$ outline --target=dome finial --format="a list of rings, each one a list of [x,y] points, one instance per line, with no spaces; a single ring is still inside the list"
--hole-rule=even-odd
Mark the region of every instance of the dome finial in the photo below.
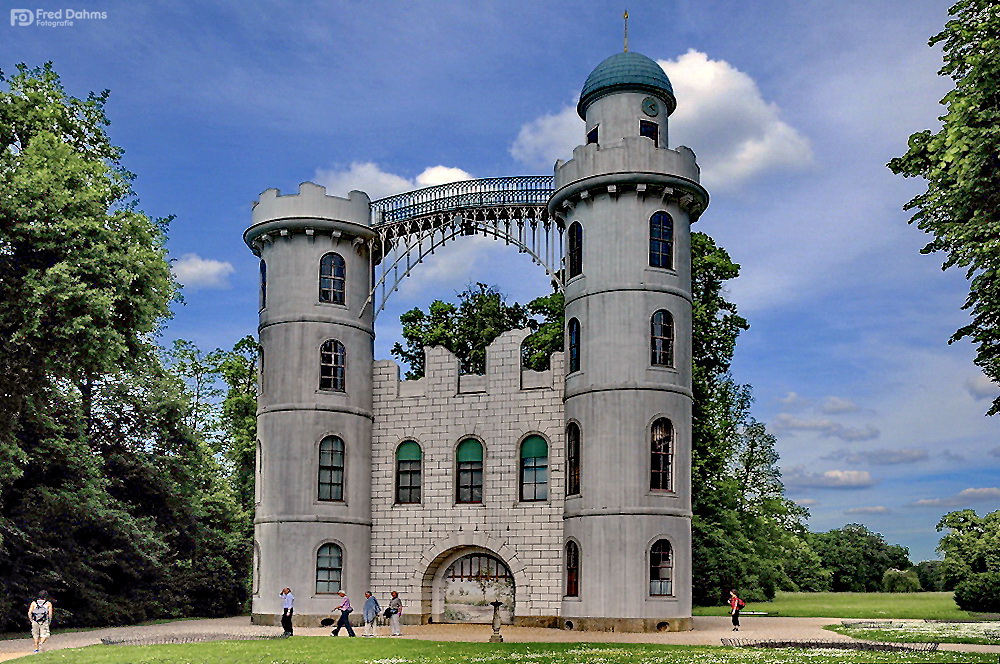
[[[624,52],[628,52],[628,17],[629,19],[627,8],[623,14],[624,22]]]

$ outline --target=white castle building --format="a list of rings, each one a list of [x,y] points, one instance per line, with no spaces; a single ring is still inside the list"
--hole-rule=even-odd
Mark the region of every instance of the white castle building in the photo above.
[[[331,614],[342,588],[358,603],[368,588],[383,599],[396,589],[405,603],[404,622],[489,622],[497,599],[505,622],[568,629],[638,631],[691,629],[691,285],[690,226],[709,202],[691,149],[667,147],[667,123],[676,103],[670,82],[655,61],[632,51],[607,58],[588,76],[577,108],[587,125],[571,160],[556,162],[554,176],[498,178],[431,187],[372,202],[363,191],[336,198],[316,184],[304,183],[296,195],[262,192],[244,240],[261,260],[259,339],[261,350],[252,618],[258,624],[275,624],[281,612],[280,588],[290,586],[296,594],[296,623],[313,625]],[[374,320],[388,293],[436,247],[480,233],[527,251],[565,294],[566,352],[553,355],[548,372],[521,369],[521,345],[528,331],[503,333],[488,349],[485,375],[462,375],[457,358],[442,348],[426,348],[426,373],[420,380],[401,381],[395,361],[373,361]]]

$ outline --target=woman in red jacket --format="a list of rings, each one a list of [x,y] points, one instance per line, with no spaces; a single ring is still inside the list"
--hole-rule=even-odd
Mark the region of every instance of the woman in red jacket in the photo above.
[[[745,602],[737,596],[735,590],[730,590],[730,595],[729,604],[731,608],[733,631],[739,631],[740,624],[739,617],[740,610],[745,607]]]

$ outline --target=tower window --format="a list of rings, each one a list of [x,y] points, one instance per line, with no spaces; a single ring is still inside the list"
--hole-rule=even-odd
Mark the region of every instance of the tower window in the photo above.
[[[580,429],[576,422],[571,422],[566,428],[566,445],[567,467],[566,494],[569,496],[580,494],[581,490],[580,484],[581,468]]]
[[[674,367],[674,355],[673,351],[674,341],[674,327],[672,314],[665,310],[657,310],[651,318],[651,364],[656,366]]]
[[[649,265],[653,267],[673,269],[673,224],[672,219],[666,212],[658,211],[650,217],[650,236]]]
[[[571,318],[568,324],[569,369],[570,373],[580,370],[581,365],[580,356],[580,322],[575,318]]]
[[[344,487],[344,463],[345,457],[343,440],[335,436],[327,436],[321,441],[319,450],[318,491],[318,499],[322,501],[343,501]]]
[[[319,389],[343,392],[346,391],[346,351],[344,345],[336,340],[328,340],[321,346],[321,359]]]
[[[525,439],[521,444],[520,459],[520,500],[525,502],[532,501],[547,501],[548,469],[548,461],[547,442],[540,436],[534,435]]]
[[[422,452],[419,444],[411,439],[400,444],[396,452],[396,504],[417,504],[421,502],[421,476]]]
[[[259,308],[262,310],[266,307],[267,283],[267,275],[266,262],[262,259],[259,264],[260,276]]]
[[[596,125],[592,130],[587,133],[587,144],[594,144],[598,143],[598,128]]]
[[[673,430],[671,422],[666,418],[659,418],[653,422],[651,429],[651,465],[650,486],[651,490],[662,491],[672,491],[672,464],[673,442]]]
[[[324,255],[320,262],[319,285],[319,302],[345,305],[346,295],[346,267],[344,259],[339,254],[330,252]]]
[[[317,551],[316,574],[316,594],[333,594],[341,590],[341,584],[343,568],[343,551],[337,544],[325,544]]]
[[[673,569],[672,548],[668,540],[663,539],[655,541],[650,552],[650,596],[672,596],[672,575]]]
[[[640,123],[640,135],[649,138],[653,140],[654,146],[658,147],[658,124],[654,122],[642,120]]]
[[[568,261],[569,279],[582,273],[582,233],[583,235],[582,226],[579,222],[575,222],[570,225],[568,233]]]
[[[565,552],[566,582],[566,590],[565,595],[568,597],[579,597],[579,567],[580,563],[579,549],[577,544],[572,540],[566,543]]]
[[[483,451],[481,443],[474,439],[466,439],[458,447],[456,455],[456,503],[482,504],[483,482]]]

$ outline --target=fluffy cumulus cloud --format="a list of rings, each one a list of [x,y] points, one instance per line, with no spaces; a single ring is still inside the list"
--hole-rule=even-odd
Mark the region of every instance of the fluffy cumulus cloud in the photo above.
[[[753,78],[722,60],[712,60],[704,53],[692,50],[676,59],[657,61],[671,80],[678,102],[678,108],[669,118],[669,145],[684,144],[696,150],[702,170],[702,180],[711,191],[739,185],[760,174],[776,170],[801,168],[813,162],[810,142],[781,118],[779,106],[765,100]],[[574,148],[583,142],[584,124],[577,114],[574,103],[554,113],[543,115],[523,125],[510,149],[511,156],[535,169],[550,168],[556,159],[569,159]]]
[[[843,461],[854,464],[883,465],[909,464],[929,459],[928,451],[919,449],[871,449],[859,451],[837,450],[822,458],[829,460]]]
[[[913,505],[919,507],[957,507],[966,506],[975,503],[1000,501],[1000,488],[996,487],[985,487],[981,488],[968,488],[953,496],[943,498],[927,499],[917,500]]]
[[[1000,392],[1000,386],[983,374],[980,374],[975,377],[968,379],[965,383],[965,388],[970,395],[977,401],[984,400],[994,400]]]
[[[861,409],[859,405],[849,400],[834,396],[829,396],[824,400],[819,409],[823,414],[839,414],[843,413],[856,412]]]
[[[809,472],[805,467],[798,466],[783,475],[784,484],[790,488],[820,488],[843,489],[861,489],[871,487],[878,483],[878,479],[872,477],[868,471],[845,470],[831,470],[820,473]]]
[[[771,421],[771,429],[776,433],[814,432],[823,437],[840,439],[849,442],[871,440],[879,437],[881,432],[876,426],[869,424],[859,427],[849,427],[828,418],[803,418],[787,413],[780,413]]]
[[[354,162],[346,169],[317,170],[314,177],[315,182],[326,187],[330,195],[345,196],[350,190],[360,190],[368,194],[372,200],[414,189],[472,179],[472,175],[462,169],[438,165],[426,168],[413,179],[384,171],[374,162]]]
[[[204,258],[194,253],[186,253],[176,260],[172,261],[171,266],[176,280],[186,287],[193,289],[225,289],[230,287],[229,276],[235,271],[233,266],[228,262]]]
[[[762,173],[782,169],[799,169],[812,163],[812,150],[808,140],[782,119],[778,105],[765,100],[752,77],[723,60],[712,60],[704,53],[692,49],[675,60],[658,61],[670,79],[678,100],[677,110],[670,116],[670,143],[690,146],[697,152],[702,169],[702,180],[710,190],[718,190],[742,183]]]
[[[890,514],[891,510],[887,507],[879,505],[880,506],[867,506],[851,508],[844,510],[844,515],[869,515]]]

